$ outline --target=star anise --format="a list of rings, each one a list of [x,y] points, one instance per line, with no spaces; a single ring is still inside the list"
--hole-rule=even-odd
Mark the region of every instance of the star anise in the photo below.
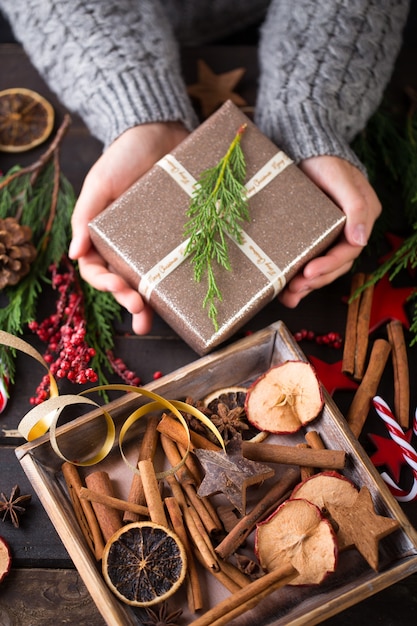
[[[194,416],[192,414],[185,412],[181,412],[188,425],[191,430],[206,437],[211,439],[212,434],[206,426]],[[194,401],[192,397],[186,397],[185,402],[191,406],[196,408],[206,416],[211,417],[212,413],[212,410],[208,409],[201,400]]]
[[[217,412],[209,417],[210,418],[221,434],[226,442],[233,438],[235,435],[240,433],[244,430],[248,430],[249,426],[245,419],[245,409],[241,405],[230,409],[225,403],[219,402],[217,408]]]
[[[259,563],[245,555],[237,553],[235,553],[235,557],[238,569],[241,571],[253,580],[259,578],[263,575],[262,569]]]
[[[2,519],[3,523],[7,517],[10,517],[14,527],[19,528],[20,516],[26,511],[26,505],[31,501],[31,495],[20,495],[20,489],[18,485],[15,485],[12,490],[9,499],[2,491],[0,494],[0,514],[3,513]]]
[[[143,626],[177,626],[179,617],[182,615],[182,609],[178,609],[174,611],[169,612],[167,603],[164,603],[159,606],[159,610],[157,612],[149,608],[145,609],[149,618],[143,622]]]

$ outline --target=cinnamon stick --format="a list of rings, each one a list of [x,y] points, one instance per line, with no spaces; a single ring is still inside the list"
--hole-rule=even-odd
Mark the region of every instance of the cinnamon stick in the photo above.
[[[101,493],[94,492],[90,489],[83,487],[81,487],[79,491],[79,497],[82,501],[84,499],[90,502],[99,503],[118,510],[127,512],[131,512],[142,517],[149,517],[149,511],[146,506],[140,505]]]
[[[268,492],[254,507],[249,513],[242,517],[236,525],[216,547],[215,551],[221,558],[226,559],[243,543],[259,521],[260,521],[279,506],[282,501],[287,498],[289,493],[300,479],[300,473],[298,469],[292,468],[288,468],[279,480],[272,486]]]
[[[151,459],[146,459],[139,461],[138,465],[142,480],[143,487],[151,521],[167,528],[168,527],[168,523],[156,476],[154,467]]]
[[[354,295],[359,288],[364,284],[365,274],[361,272],[352,275],[350,294],[346,319],[345,336],[342,365],[342,369],[343,373],[353,376],[355,371],[355,358],[357,342],[357,326],[360,300],[360,296],[354,297]]]
[[[369,337],[369,329],[374,287],[369,284],[359,295],[349,302],[345,335],[345,340],[342,367],[343,372],[352,376],[356,381],[361,381],[363,377],[365,369]],[[350,296],[352,298],[357,290],[365,284],[368,280],[369,276],[363,273],[358,273],[352,277],[351,293]]]
[[[301,481],[305,480],[310,477],[315,473],[315,468],[307,466],[300,466],[300,473]],[[302,442],[297,444],[297,448],[305,449],[309,449],[310,447],[307,442]]]
[[[378,387],[384,371],[391,349],[389,342],[382,338],[376,339],[372,347],[368,365],[363,379],[355,393],[347,414],[347,421],[355,437],[359,438],[361,432],[371,407],[372,399],[377,393]]]
[[[199,551],[196,548],[195,554],[196,558],[205,569],[207,569],[212,576],[231,593],[235,593],[235,592],[240,590],[241,586],[239,585],[231,578],[220,568],[217,570],[208,567]]]
[[[70,497],[78,523],[85,538],[96,559],[101,560],[104,544],[103,537],[94,511],[91,502],[79,499],[79,491],[83,486],[77,467],[68,462],[64,462],[61,468],[65,482],[67,486]]]
[[[158,436],[157,425],[159,420],[159,416],[150,416],[148,420],[140,447],[137,461],[154,458],[158,440]],[[128,502],[138,504],[144,506],[146,502],[142,483],[142,479],[140,475],[134,473],[128,497]],[[126,510],[123,517],[123,522],[131,522],[138,521],[143,517],[138,513],[136,513],[132,510]]]
[[[311,430],[312,431],[307,431],[305,435],[305,439],[307,443],[310,447],[311,448],[315,450],[321,450],[325,449],[325,446],[322,440],[320,435],[317,431]]]
[[[203,564],[208,570],[219,571],[220,569],[218,560],[213,551],[212,547],[210,547],[205,537],[196,526],[195,519],[192,514],[192,508],[185,506],[182,510],[186,527],[196,549],[196,556],[200,555]]]
[[[110,537],[118,530],[122,527],[122,518],[120,512],[116,509],[100,503],[93,502],[92,506],[105,541],[107,542]],[[85,477],[86,486],[94,492],[114,497],[113,487],[108,473],[103,471],[96,471]]]
[[[311,448],[315,450],[322,450],[326,448],[318,432],[316,431],[306,431],[305,438],[306,442],[299,444],[299,447],[307,448]],[[313,475],[317,468],[313,468],[308,466],[300,466],[301,476],[301,480],[304,480]],[[320,469],[324,469],[322,466]]]
[[[398,320],[393,320],[387,324],[387,332],[392,351],[392,359],[394,374],[394,413],[399,423],[404,430],[408,429],[410,424],[409,413],[410,396],[409,375],[409,369],[407,351],[402,323]]]
[[[201,587],[195,562],[193,553],[183,520],[180,506],[174,497],[170,496],[165,499],[165,503],[173,529],[183,544],[187,555],[187,599],[189,608],[192,613],[203,608],[203,601]]]
[[[197,495],[194,476],[192,475],[187,466],[184,465],[177,470],[176,474],[183,489],[189,500],[197,511],[205,527],[210,534],[220,531],[222,527],[220,521],[213,518],[210,511],[206,505],[206,500],[201,498]],[[173,468],[181,462],[181,456],[175,442],[165,435],[161,435],[161,444],[168,460]]]
[[[180,422],[166,414],[163,414],[157,428],[160,433],[165,435],[178,443],[186,450],[188,443],[186,434]],[[190,432],[191,441],[190,450],[197,448],[200,448],[217,451],[221,448],[201,435],[193,432]]]
[[[201,473],[201,467],[196,458],[194,454],[188,454],[188,455],[185,461],[185,465],[187,468],[190,474],[193,478],[193,481],[196,486],[200,485],[202,478]],[[186,449],[181,444],[177,443],[176,444],[181,457],[184,457],[186,453]]]
[[[247,585],[234,593],[192,622],[192,626],[223,626],[229,623],[233,619],[244,613],[257,605],[263,599],[277,589],[287,584],[298,575],[297,570],[289,563],[287,563]]]
[[[346,453],[342,450],[314,449],[310,448],[300,448],[278,444],[272,444],[264,443],[260,444],[247,441],[242,442],[242,452],[245,457],[255,461],[268,463],[276,463],[314,467],[326,469],[344,469],[346,460]]]

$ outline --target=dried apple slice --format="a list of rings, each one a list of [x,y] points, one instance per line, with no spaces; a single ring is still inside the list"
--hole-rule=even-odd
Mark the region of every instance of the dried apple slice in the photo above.
[[[246,399],[246,410],[248,421],[254,425],[257,429],[277,434],[289,434],[297,432],[302,426],[314,420],[320,413],[323,407],[324,401],[320,384],[314,369],[309,363],[301,361],[288,361],[270,369],[264,374],[249,388]]]
[[[304,499],[289,499],[279,506],[277,510],[266,520],[262,522],[257,526],[255,538],[255,551],[263,570],[270,571],[279,568],[284,563],[289,563],[300,573],[289,584],[294,585],[319,584],[331,573],[335,571],[337,563],[338,551],[336,536],[331,524],[322,514],[317,506]]]
[[[10,550],[8,545],[4,538],[0,536],[0,584],[9,572],[11,567],[12,559]]]
[[[294,498],[302,498],[307,500],[319,507],[324,515],[328,515],[336,531],[340,551],[353,545],[351,538],[344,530],[343,520],[341,518],[341,512],[344,508],[348,509],[353,506],[358,496],[358,490],[350,480],[337,472],[321,472],[310,477],[296,486],[293,491],[291,497]]]

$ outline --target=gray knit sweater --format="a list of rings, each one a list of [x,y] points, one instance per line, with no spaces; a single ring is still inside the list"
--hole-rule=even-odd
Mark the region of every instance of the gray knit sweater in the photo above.
[[[260,75],[256,113],[257,126],[297,161],[316,155],[338,155],[360,166],[348,145],[378,105],[391,74],[400,45],[409,5],[407,0],[229,0],[0,0],[0,8],[11,23],[16,37],[22,42],[32,61],[65,105],[80,114],[93,134],[107,146],[121,133],[134,125],[154,121],[180,120],[191,130],[197,123],[181,74],[178,46],[206,43],[254,23],[262,23],[259,50]]]

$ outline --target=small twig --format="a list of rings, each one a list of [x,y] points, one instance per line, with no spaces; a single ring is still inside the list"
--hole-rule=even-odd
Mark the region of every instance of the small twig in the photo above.
[[[53,186],[50,209],[49,215],[47,223],[45,227],[45,236],[43,240],[43,248],[45,249],[47,245],[50,233],[56,214],[59,190],[60,178],[59,146],[57,146],[53,153],[54,173]]]

